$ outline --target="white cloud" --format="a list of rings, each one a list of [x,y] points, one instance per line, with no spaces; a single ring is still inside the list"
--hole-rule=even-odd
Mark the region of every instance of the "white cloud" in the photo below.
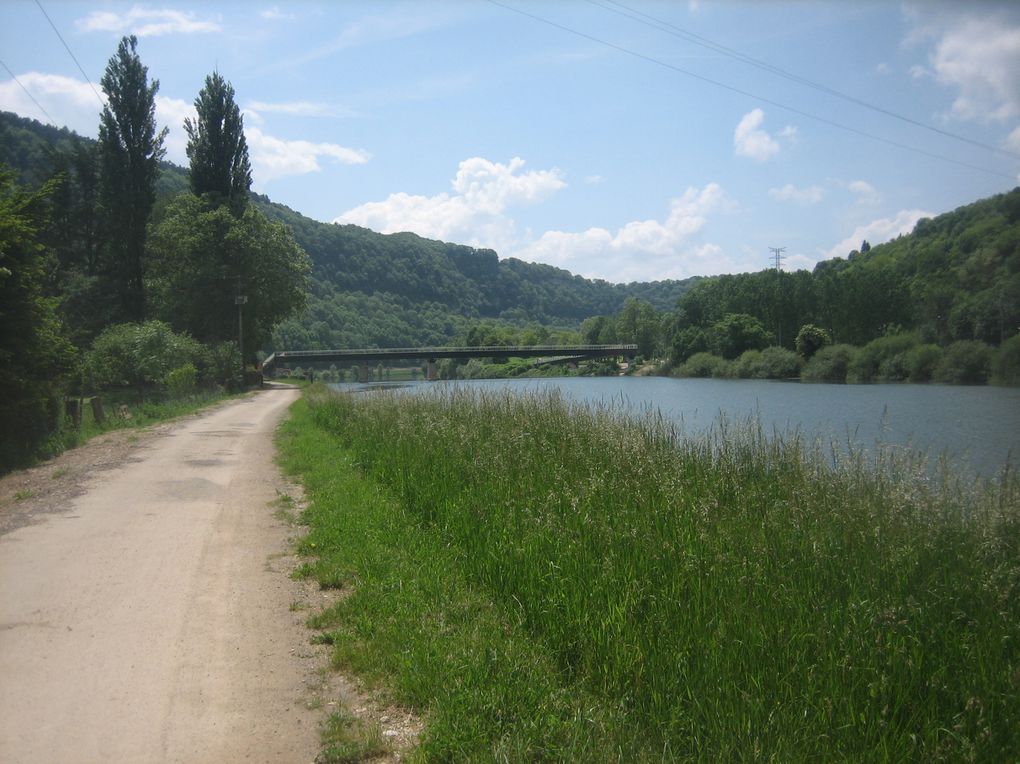
[[[1020,152],[1020,125],[1009,134],[1006,140],[1006,145],[1008,149],[1016,152]]]
[[[187,135],[183,127],[185,118],[197,119],[197,113],[192,103],[183,100],[161,96],[157,94],[155,98],[157,124],[160,129],[164,126],[168,128],[168,133],[164,142],[167,160],[185,166],[189,165],[186,153]]]
[[[264,19],[272,21],[279,20],[291,20],[295,18],[294,14],[285,13],[280,10],[278,6],[274,6],[260,12],[260,17]]]
[[[671,201],[669,213],[664,221],[650,220],[628,222],[614,233],[604,228],[595,227],[582,232],[548,231],[536,240],[512,252],[515,257],[555,265],[592,278],[601,278],[615,282],[686,277],[691,275],[721,273],[735,265],[724,257],[718,245],[691,240],[705,227],[708,214],[732,208],[732,204],[718,184],[710,183],[702,189],[688,188],[682,196]]]
[[[770,189],[768,193],[770,197],[779,201],[793,201],[804,205],[819,203],[824,196],[824,192],[822,188],[817,186],[812,186],[804,188],[798,188],[791,184],[787,184],[783,186]]]
[[[67,76],[34,72],[17,74],[18,79],[51,118],[52,122],[45,116],[17,82],[13,79],[0,83],[0,109],[61,127],[65,126],[83,135],[95,137],[97,133],[101,104],[92,88],[87,82]],[[97,89],[99,96],[103,97],[102,91]]]
[[[770,158],[780,151],[780,144],[770,135],[760,128],[764,120],[764,113],[759,107],[744,115],[734,132],[734,141],[735,153],[739,156],[745,156],[761,162]],[[778,135],[792,140],[796,135],[796,128],[792,126],[786,126]]]
[[[857,196],[856,204],[875,204],[881,201],[881,196],[875,188],[869,183],[863,180],[855,180],[847,184],[846,189]]]
[[[333,143],[317,143],[301,140],[291,140],[281,139],[267,134],[257,127],[245,127],[245,135],[248,144],[253,173],[253,186],[264,190],[266,183],[279,178],[316,172],[322,169],[320,159],[327,158],[346,164],[365,164],[372,156],[366,151],[344,147]]]
[[[186,34],[216,32],[221,30],[218,20],[197,18],[194,13],[170,9],[151,9],[136,5],[126,12],[97,11],[75,22],[78,29],[84,32],[114,32],[120,34],[130,33],[139,37],[156,36],[179,33]]]
[[[526,161],[516,157],[507,164],[497,163],[476,156],[461,162],[451,183],[452,191],[426,196],[397,193],[380,202],[370,202],[344,212],[333,222],[358,224],[384,233],[410,231],[429,238],[460,241],[475,246],[490,247],[504,252],[514,243],[515,223],[506,213],[509,207],[541,202],[567,185],[557,169],[521,172]]]
[[[863,240],[867,240],[873,245],[888,241],[902,234],[907,234],[911,232],[919,220],[926,217],[934,217],[935,213],[919,210],[902,210],[893,217],[878,219],[856,227],[852,234],[834,246],[825,254],[826,258],[845,257],[852,251],[859,248]]]
[[[585,178],[585,183],[592,185],[598,185],[604,182],[604,177],[600,175],[594,174],[596,175],[590,175]]]
[[[1020,15],[1007,5],[986,7],[982,4],[914,4],[907,9],[913,25],[904,44],[913,45],[931,42],[926,69],[916,64],[910,71],[915,76],[931,75],[940,83],[955,90],[956,95],[951,107],[951,115],[963,120],[1005,120],[1020,117]]]

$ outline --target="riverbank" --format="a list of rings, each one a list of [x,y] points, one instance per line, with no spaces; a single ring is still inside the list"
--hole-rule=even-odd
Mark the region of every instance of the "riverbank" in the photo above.
[[[910,460],[888,461],[876,472],[851,456],[832,469],[825,454],[805,455],[803,444],[765,439],[760,432],[725,430],[702,438],[679,439],[669,423],[652,419],[639,426],[547,396],[528,399],[506,394],[427,397],[336,396],[316,387],[297,406],[280,442],[288,469],[303,476],[310,500],[306,574],[352,593],[311,622],[335,649],[334,663],[371,676],[397,703],[428,712],[421,744],[428,757],[588,760],[682,760],[694,758],[1013,760],[1020,752],[1020,604],[1018,598],[1020,487],[1009,473],[996,484],[961,484],[944,474],[928,480]]]

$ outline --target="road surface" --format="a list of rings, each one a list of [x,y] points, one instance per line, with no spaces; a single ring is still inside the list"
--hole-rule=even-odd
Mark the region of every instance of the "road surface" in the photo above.
[[[306,709],[309,678],[313,673],[301,613],[290,612],[295,592],[284,557],[290,530],[271,505],[285,485],[273,462],[272,432],[298,392],[272,389],[181,422],[141,441],[121,466],[92,475],[82,494],[46,511],[29,524],[0,535],[0,762],[51,762],[312,762],[318,750],[319,712]]]

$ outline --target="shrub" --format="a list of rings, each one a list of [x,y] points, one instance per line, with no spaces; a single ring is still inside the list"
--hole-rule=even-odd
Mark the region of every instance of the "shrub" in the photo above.
[[[1002,343],[995,355],[993,362],[993,374],[992,379],[995,384],[1015,386],[1020,385],[1020,335],[1016,335]]]
[[[773,340],[772,334],[764,328],[760,320],[751,315],[729,313],[712,325],[707,333],[708,349],[713,353],[726,359],[735,359],[747,349],[761,349],[767,347]]]
[[[907,370],[904,355],[918,342],[913,334],[894,334],[877,338],[866,344],[855,356],[848,370],[848,382],[901,381],[907,377]]]
[[[190,362],[188,362],[170,371],[167,375],[165,381],[166,386],[169,393],[172,398],[184,398],[193,394],[195,391],[198,374],[196,367]]]
[[[800,358],[793,351],[777,346],[765,348],[761,353],[761,364],[759,377],[769,379],[786,379],[799,376],[801,368]]]
[[[727,365],[724,359],[707,352],[700,352],[693,355],[679,367],[678,372],[679,376],[701,378],[726,376],[725,369]]]
[[[907,368],[907,379],[911,382],[929,382],[933,379],[935,370],[942,357],[942,350],[938,345],[929,343],[915,346],[906,352],[904,358]]]
[[[175,333],[167,323],[160,321],[150,321],[140,324],[126,323],[109,327],[96,338],[86,360],[88,376],[95,387],[130,385],[142,392],[146,386],[163,383],[170,371],[186,363],[201,362],[204,355],[203,346],[188,335]]]
[[[746,350],[732,365],[734,375],[743,379],[757,378],[761,375],[762,365],[762,352],[758,350]]]
[[[237,345],[232,342],[223,342],[206,349],[206,361],[201,372],[201,376],[203,383],[209,386],[219,385],[228,390],[234,391],[240,389],[243,383],[241,372],[241,360]],[[296,370],[295,375],[299,375],[300,370]]]
[[[854,346],[843,344],[838,344],[821,348],[805,366],[801,374],[802,380],[814,382],[845,383],[847,379],[847,372],[858,350]]]
[[[944,352],[941,360],[936,368],[934,377],[936,381],[952,384],[983,384],[987,382],[990,372],[993,349],[985,343],[974,340],[960,340],[949,345]]]

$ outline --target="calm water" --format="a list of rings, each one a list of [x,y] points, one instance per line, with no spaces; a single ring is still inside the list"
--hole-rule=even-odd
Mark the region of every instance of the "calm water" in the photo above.
[[[1015,465],[1020,457],[1020,390],[1012,388],[923,385],[831,385],[742,380],[675,379],[656,377],[569,378],[410,383],[400,388],[413,393],[455,385],[463,388],[534,391],[556,388],[574,400],[599,403],[637,414],[648,409],[657,409],[693,433],[710,428],[723,415],[733,422],[757,417],[767,431],[799,431],[808,438],[840,443],[852,442],[867,448],[878,442],[923,451],[933,458],[945,454],[961,472],[991,476],[999,473],[1008,461]],[[362,389],[366,386],[340,384],[338,389]]]

